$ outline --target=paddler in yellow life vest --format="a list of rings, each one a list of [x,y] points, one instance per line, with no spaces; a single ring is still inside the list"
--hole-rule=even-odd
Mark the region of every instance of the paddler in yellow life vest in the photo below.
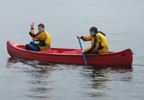
[[[32,37],[34,41],[32,43],[31,41],[29,45],[28,43],[25,48],[26,48],[26,50],[38,51],[50,49],[51,41],[51,36],[48,32],[43,29],[45,28],[44,24],[39,24],[38,27],[39,32],[36,34],[35,35],[34,28],[34,23],[31,24],[31,29],[29,33],[31,37]],[[35,42],[36,41],[38,42]]]
[[[90,36],[77,36],[77,38],[82,39],[84,41],[91,41],[91,46],[90,47],[85,49],[86,50],[81,51],[85,54],[105,54],[109,53],[108,45],[106,37],[104,33],[99,31],[98,31],[96,27],[91,27],[89,31],[90,31]]]

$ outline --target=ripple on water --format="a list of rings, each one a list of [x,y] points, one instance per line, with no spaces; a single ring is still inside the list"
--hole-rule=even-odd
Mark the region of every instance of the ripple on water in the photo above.
[[[34,98],[37,99],[52,99],[53,97],[58,98],[69,99],[74,97],[77,98],[88,98],[86,99],[93,98],[107,98],[111,96],[114,92],[118,92],[119,91],[115,90],[119,84],[121,87],[121,82],[129,82],[132,80],[132,76],[131,72],[133,72],[132,67],[120,66],[111,66],[107,67],[99,66],[91,66],[75,65],[55,64],[48,63],[44,63],[37,61],[31,61],[20,59],[14,58],[10,58],[8,61],[7,68],[8,66],[9,70],[20,74],[23,78],[22,83],[26,85],[24,89],[24,94],[28,97]],[[123,87],[121,90],[124,91]],[[124,88],[128,88],[130,87],[126,87]]]

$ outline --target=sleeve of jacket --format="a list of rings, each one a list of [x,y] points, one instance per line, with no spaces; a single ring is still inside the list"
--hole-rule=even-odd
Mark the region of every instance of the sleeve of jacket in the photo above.
[[[32,27],[29,33],[31,37],[35,37],[36,36],[34,31],[34,27],[33,29]]]
[[[30,36],[34,39],[45,40],[46,37],[44,32],[39,33],[35,34],[34,31],[34,29],[31,29],[30,33],[29,31]]]
[[[40,33],[39,33],[33,38],[36,39],[41,40],[45,40],[46,38],[46,36],[44,32]]]
[[[81,39],[84,41],[88,41],[92,40],[92,36],[81,36]]]

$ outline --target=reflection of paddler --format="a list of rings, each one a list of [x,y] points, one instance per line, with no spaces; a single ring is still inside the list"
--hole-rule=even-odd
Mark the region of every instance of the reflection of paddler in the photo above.
[[[30,35],[33,39],[34,40],[38,41],[38,43],[34,42],[30,42],[32,43],[26,45],[26,49],[28,50],[37,51],[50,49],[51,41],[51,36],[48,32],[44,30],[44,24],[39,24],[38,27],[39,32],[36,34],[34,32],[34,23],[32,23],[31,26],[31,31],[29,33]]]
[[[91,27],[89,31],[90,31],[90,36],[80,36],[82,37],[78,36],[76,37],[79,38],[83,40],[84,41],[91,41],[91,46],[88,48],[84,50],[83,49],[83,53],[88,54],[104,54],[109,53],[108,45],[106,37],[104,33],[99,31],[98,31],[96,27]]]

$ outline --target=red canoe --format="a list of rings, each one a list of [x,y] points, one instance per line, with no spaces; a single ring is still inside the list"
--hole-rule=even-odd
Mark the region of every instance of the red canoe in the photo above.
[[[23,58],[29,60],[35,60],[54,63],[72,64],[78,64],[83,65],[84,63],[83,57],[80,49],[75,49],[57,48],[52,48],[49,50],[40,51],[36,52],[23,49],[26,47],[23,45],[17,44],[13,42],[9,41],[7,43],[7,49],[10,56],[14,57]],[[111,52],[108,54],[101,55],[99,54],[92,54],[86,55],[86,58],[88,65],[131,65],[133,60],[131,49],[126,49],[126,50],[118,52]]]

